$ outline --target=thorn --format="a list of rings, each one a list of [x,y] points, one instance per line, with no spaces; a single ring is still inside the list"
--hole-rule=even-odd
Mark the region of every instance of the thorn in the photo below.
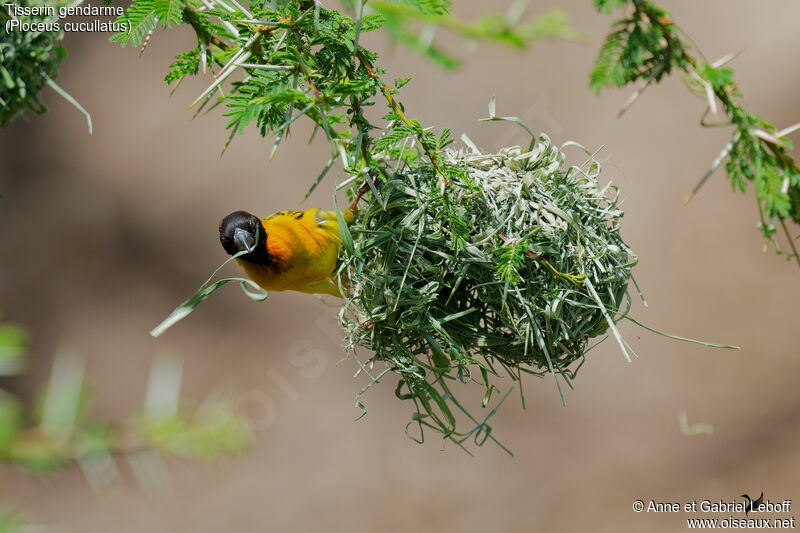
[[[786,144],[778,138],[767,132],[761,129],[757,128],[751,128],[752,133],[763,140],[781,147],[786,148]]]
[[[711,64],[712,68],[716,69],[728,63],[737,57],[746,50],[743,48],[731,53],[730,53]]]
[[[800,122],[797,123],[784,129],[780,131],[775,134],[776,137],[781,138],[800,129]]]
[[[154,19],[154,27],[147,33],[143,39],[142,46],[139,54],[139,58],[141,58],[157,26],[158,20],[157,15]]]
[[[709,104],[709,108],[716,121],[720,121],[719,120],[718,110],[716,102],[716,97],[712,88],[711,84],[704,80],[703,79],[703,83],[707,99]]]
[[[683,200],[682,206],[686,206],[721,164],[724,159],[729,153],[732,148],[733,144],[737,138],[738,132],[732,141],[726,144],[716,159],[713,161],[711,166],[698,183]]]
[[[649,80],[634,91],[619,111],[616,116],[617,119],[620,119],[624,113],[628,111],[643,92],[650,84],[650,80]]]

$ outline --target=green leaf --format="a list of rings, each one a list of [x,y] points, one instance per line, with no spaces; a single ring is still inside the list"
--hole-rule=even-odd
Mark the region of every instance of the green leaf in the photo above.
[[[153,10],[162,26],[162,27],[167,28],[173,25],[181,23],[183,10],[186,6],[186,0],[155,0]]]
[[[187,316],[201,303],[217,290],[223,286],[231,282],[239,282],[244,293],[250,298],[255,301],[265,301],[269,294],[252,281],[244,278],[224,278],[212,283],[211,281],[222,268],[230,262],[239,257],[248,253],[247,249],[242,251],[232,256],[219,266],[204,284],[188,299],[175,308],[164,320],[151,330],[150,334],[154,337],[159,337],[168,329]]]
[[[714,68],[707,64],[703,64],[703,75],[712,85],[717,90],[722,90],[733,83],[733,69],[724,69],[722,68],[718,69]]]
[[[123,47],[130,43],[135,47],[140,46],[144,37],[156,27],[156,0],[134,0],[122,16],[118,17],[116,22],[121,24],[123,23],[128,25],[129,31],[115,34],[110,37],[111,42],[119,42]],[[163,0],[159,0],[159,4],[163,9]]]
[[[336,216],[340,234],[340,238],[343,246],[346,251],[351,254],[354,253],[354,245],[352,235],[340,209],[339,208],[335,195],[333,198]]]
[[[0,324],[0,375],[14,375],[19,374],[25,369],[25,357],[28,344],[28,336],[25,330],[19,326],[8,324]]]

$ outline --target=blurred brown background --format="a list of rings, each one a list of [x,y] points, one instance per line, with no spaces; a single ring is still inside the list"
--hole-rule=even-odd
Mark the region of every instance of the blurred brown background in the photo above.
[[[777,500],[800,498],[800,396],[796,389],[800,362],[796,327],[800,277],[797,265],[762,250],[753,195],[732,194],[724,173],[717,173],[688,207],[679,204],[729,139],[730,129],[703,130],[697,122],[705,104],[688,93],[677,77],[649,90],[620,121],[614,115],[631,92],[610,90],[597,99],[587,88],[587,75],[610,21],[586,1],[534,2],[532,13],[559,6],[570,12],[573,25],[591,35],[589,45],[542,41],[523,53],[481,43],[458,73],[447,73],[372,34],[366,44],[379,50],[389,79],[408,74],[414,77],[401,96],[412,116],[468,135],[485,150],[526,141],[513,124],[478,122],[494,92],[499,115],[521,115],[535,131],[548,131],[558,144],[572,138],[593,149],[604,145],[605,177],[621,187],[626,211],[624,237],[641,258],[635,273],[650,305],[634,312],[645,323],[679,335],[740,345],[741,351],[717,350],[661,338],[627,323],[622,330],[641,358],[628,365],[611,340],[590,354],[563,408],[551,379],[526,381],[527,411],[513,395],[493,420],[494,434],[516,453],[513,458],[491,445],[473,449],[473,458],[431,435],[421,447],[403,435],[411,408],[394,398],[390,382],[363,397],[370,413],[358,423],[353,398],[365,381],[352,379],[356,364],[343,358],[332,303],[296,293],[272,294],[266,303],[254,304],[231,287],[216,294],[192,316],[156,341],[147,332],[201,283],[224,257],[216,236],[219,217],[241,207],[262,214],[295,207],[326,158],[323,144],[306,145],[308,127],[300,126],[269,163],[270,145],[248,130],[219,158],[226,136],[219,110],[193,120],[185,109],[209,80],[187,80],[172,98],[162,81],[172,54],[194,46],[189,31],[157,32],[144,56],[108,43],[105,35],[69,35],[59,82],[93,114],[95,135],[88,137],[82,116],[47,90],[48,115],[22,118],[0,134],[0,308],[5,318],[26,325],[33,337],[33,372],[3,384],[28,398],[46,380],[54,351],[65,345],[86,353],[97,418],[120,419],[141,406],[151,359],[160,352],[171,351],[184,356],[183,404],[196,406],[215,385],[227,381],[274,410],[274,419],[245,454],[212,462],[166,459],[172,483],[166,493],[150,494],[138,486],[123,463],[124,483],[95,495],[77,467],[40,477],[0,465],[0,502],[36,523],[66,532],[369,531],[682,531],[687,514],[633,513],[632,501],[730,500],[745,492]],[[673,15],[712,60],[744,46],[747,51],[733,63],[747,107],[784,127],[800,120],[797,23],[800,4],[792,0],[753,2],[664,0]],[[291,363],[291,355],[317,350],[328,363],[314,375]],[[677,421],[682,409],[693,422],[713,423],[715,435],[684,436]],[[469,18],[507,6],[457,1],[456,14]],[[306,205],[330,206],[333,181],[328,178]]]

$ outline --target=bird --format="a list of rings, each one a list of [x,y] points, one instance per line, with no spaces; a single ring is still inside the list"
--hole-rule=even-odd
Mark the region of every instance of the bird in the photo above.
[[[340,247],[340,230],[336,212],[311,208],[304,211],[294,210],[277,212],[262,219],[246,211],[234,211],[219,222],[219,238],[224,250],[231,256],[247,251],[236,258],[246,275],[266,291],[285,291],[289,290],[315,294],[325,294],[342,297],[339,285],[332,277],[337,264]],[[358,191],[350,208],[342,212],[343,220],[349,225],[356,217],[358,201],[369,188],[366,183]]]
[[[753,500],[746,494],[740,495],[748,501],[745,508],[746,516],[749,516],[749,512],[753,511],[753,510],[758,508],[763,503],[764,495],[763,490],[760,496],[757,500]]]

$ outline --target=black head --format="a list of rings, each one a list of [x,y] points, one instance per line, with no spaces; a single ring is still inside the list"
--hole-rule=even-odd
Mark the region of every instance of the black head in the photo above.
[[[255,216],[244,211],[236,211],[225,217],[219,224],[219,235],[222,246],[229,255],[234,255],[244,250],[251,250],[248,254],[241,256],[242,259],[260,263],[270,263],[270,258],[267,248],[267,237],[266,232],[260,220]]]

